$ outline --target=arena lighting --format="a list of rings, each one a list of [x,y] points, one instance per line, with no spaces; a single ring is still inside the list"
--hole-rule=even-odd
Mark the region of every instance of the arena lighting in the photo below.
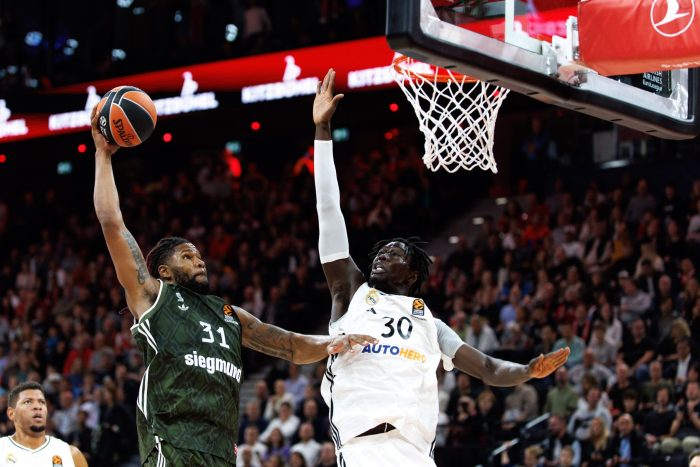
[[[77,148],[78,152],[82,154],[86,152],[87,150],[87,146],[84,144],[79,144]]]
[[[180,10],[177,10],[174,15],[174,22],[178,23],[182,22],[183,18],[182,13]]]
[[[496,205],[501,206],[507,204],[508,200],[507,198],[503,197],[497,197],[495,201]]]
[[[225,39],[229,42],[234,42],[237,37],[239,32],[238,27],[234,24],[227,24],[225,30]]]
[[[122,49],[118,49],[118,48],[112,50],[111,55],[112,61],[117,61],[126,59],[126,52]]]
[[[261,126],[260,122],[256,121],[253,121],[250,126],[250,127],[253,131],[257,131],[260,130]]]
[[[4,163],[6,162],[7,158],[5,154],[0,154],[0,163]]]
[[[394,103],[391,103],[389,106],[389,110],[392,112],[396,112],[400,109],[399,108],[398,104]]]
[[[134,9],[133,7],[132,13],[133,15],[138,16],[144,14],[145,10],[145,8],[143,7],[135,7]]]
[[[162,139],[165,143],[170,143],[172,140],[172,134],[168,132],[167,132],[163,134]]]
[[[117,0],[116,2],[118,7],[123,8],[128,8],[132,5],[133,1],[134,0]]]
[[[384,138],[388,141],[392,140],[394,136],[392,132],[391,131],[387,131],[384,135]]]
[[[41,42],[43,38],[43,34],[39,31],[31,31],[26,33],[25,38],[24,40],[26,45],[33,47],[34,47],[38,46]]]
[[[482,217],[474,217],[472,220],[473,225],[482,225],[484,222],[484,218]]]

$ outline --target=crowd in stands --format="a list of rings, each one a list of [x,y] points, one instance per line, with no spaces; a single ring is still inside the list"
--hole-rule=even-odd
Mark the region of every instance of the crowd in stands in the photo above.
[[[91,11],[89,2],[74,2],[51,10],[37,9],[34,3],[10,2],[0,9],[0,90],[43,88],[196,63],[311,46],[384,34],[385,3],[366,0],[192,0],[166,1],[112,0]],[[91,15],[89,24],[75,18],[83,18],[88,9]]]
[[[481,464],[568,466],[665,464],[700,446],[700,364],[695,343],[700,340],[700,289],[696,267],[700,253],[700,180],[683,190],[671,185],[655,186],[642,177],[633,184],[602,188],[593,180],[584,193],[571,193],[560,179],[546,195],[527,194],[511,198],[499,216],[485,218],[481,232],[473,239],[461,238],[449,255],[436,258],[422,295],[435,315],[449,323],[465,342],[495,357],[526,363],[534,356],[568,346],[572,351],[567,365],[545,380],[532,380],[513,388],[492,388],[467,375],[438,369],[440,408],[436,454],[437,466]],[[136,457],[134,414],[143,361],[130,335],[131,319],[88,198],[77,202],[73,191],[57,190],[49,184],[0,201],[0,436],[13,432],[5,413],[7,389],[25,380],[37,381],[44,385],[50,405],[49,432],[78,446],[95,466],[123,465]],[[233,176],[223,158],[194,157],[162,174],[145,171],[119,188],[126,223],[145,251],[163,236],[176,235],[190,239],[205,253],[212,292],[270,322],[295,331],[323,332],[329,316],[329,293],[318,260],[313,179],[307,167],[294,171],[292,162],[274,176],[247,162],[240,177]],[[390,141],[383,149],[338,159],[343,208],[355,258],[362,264],[374,241],[397,235],[432,235],[449,220],[460,178],[429,176],[415,150]],[[281,366],[253,352],[244,353],[246,375],[269,369],[242,410],[238,466],[328,466],[336,463],[328,432],[327,407],[318,394],[325,363],[300,368]],[[490,453],[501,446],[504,452],[491,458]]]

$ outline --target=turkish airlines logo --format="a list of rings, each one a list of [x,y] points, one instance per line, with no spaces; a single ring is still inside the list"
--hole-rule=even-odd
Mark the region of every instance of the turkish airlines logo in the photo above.
[[[651,8],[650,17],[652,25],[657,32],[666,37],[674,37],[682,34],[690,28],[695,16],[695,7],[694,0],[654,0]]]

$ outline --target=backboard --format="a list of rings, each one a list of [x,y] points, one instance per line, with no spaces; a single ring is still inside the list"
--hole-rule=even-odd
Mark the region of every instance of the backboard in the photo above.
[[[387,40],[394,50],[417,60],[469,75],[481,80],[514,90],[544,102],[590,115],[658,137],[670,139],[686,139],[694,137],[700,132],[700,124],[697,111],[699,69],[684,69],[618,77],[605,77],[577,64],[578,44],[577,1],[566,0],[387,0]]]

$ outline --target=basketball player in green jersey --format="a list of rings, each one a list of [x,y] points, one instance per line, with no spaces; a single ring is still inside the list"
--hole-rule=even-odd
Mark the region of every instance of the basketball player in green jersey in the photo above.
[[[207,294],[208,283],[206,266],[197,248],[185,239],[174,237],[161,239],[145,260],[137,243],[123,221],[110,159],[119,147],[107,142],[97,128],[97,115],[92,111],[92,134],[96,147],[96,163],[94,205],[120,283],[125,291],[127,304],[135,319],[132,332],[147,366],[141,382],[137,403],[137,426],[141,459],[144,466],[235,466],[235,442],[237,438],[239,391],[241,380],[241,345],[300,364],[318,361],[334,353],[376,342],[371,336],[352,335],[336,337],[299,335],[264,323],[242,309],[225,302],[222,298]]]

